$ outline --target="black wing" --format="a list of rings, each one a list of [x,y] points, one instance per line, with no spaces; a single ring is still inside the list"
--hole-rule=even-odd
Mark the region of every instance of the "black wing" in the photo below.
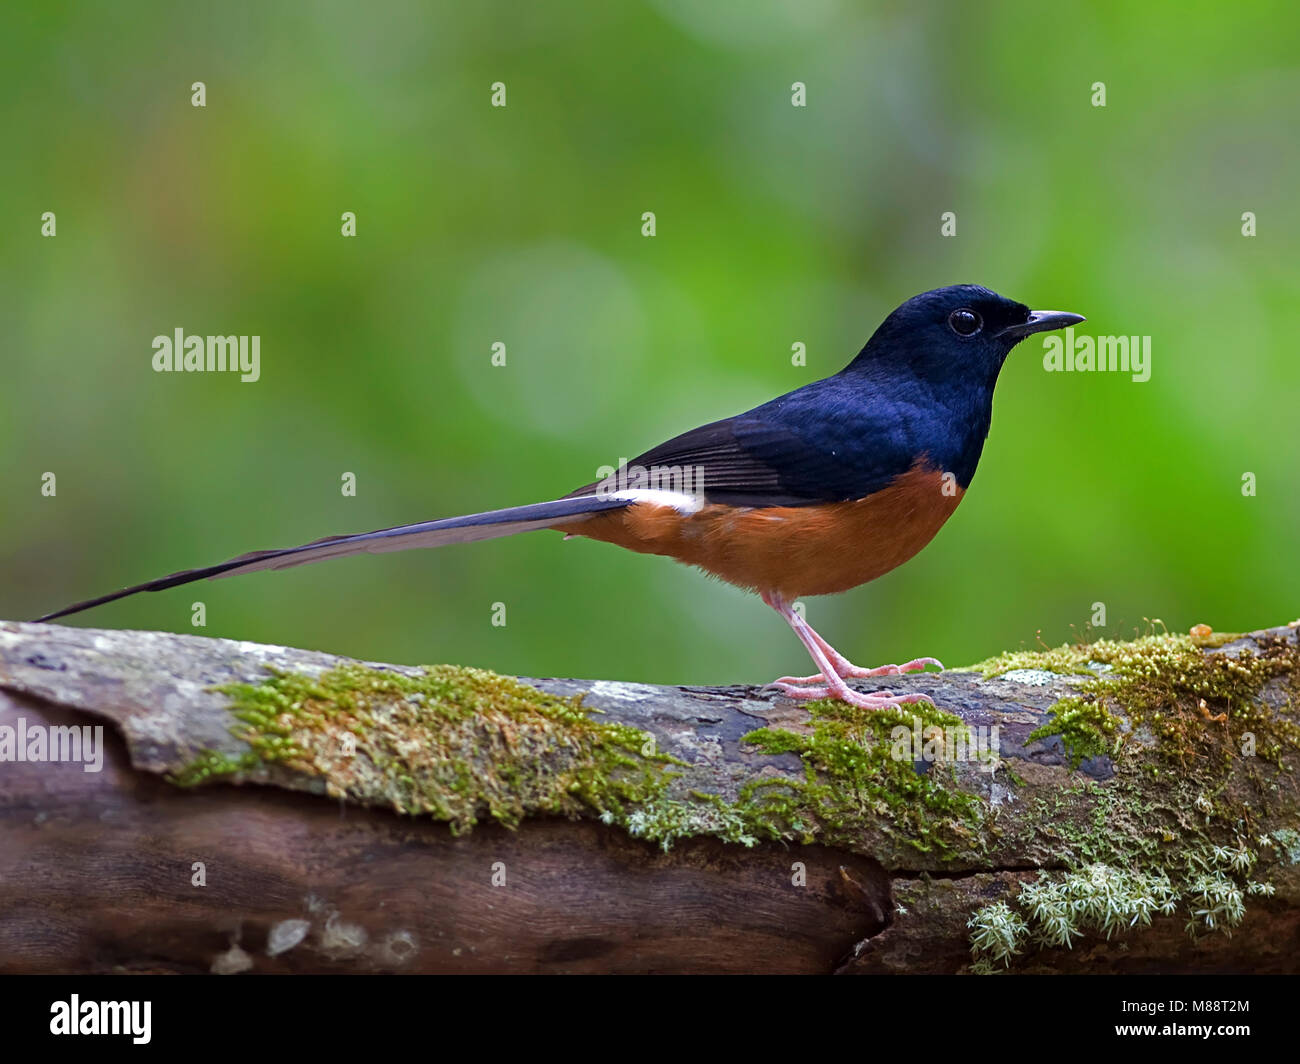
[[[895,448],[883,448],[870,463],[855,461],[854,449],[812,442],[796,427],[778,424],[750,414],[708,424],[674,438],[627,462],[626,471],[692,469],[694,474],[684,482],[702,486],[706,501],[748,507],[797,506],[861,498],[883,487],[912,464],[907,454],[890,454]],[[565,497],[594,495],[606,484],[611,491],[619,486],[610,480],[588,484]],[[659,486],[667,488],[672,478],[665,476]]]

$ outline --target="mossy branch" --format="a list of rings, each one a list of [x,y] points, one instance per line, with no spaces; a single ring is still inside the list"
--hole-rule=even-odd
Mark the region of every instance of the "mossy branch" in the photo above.
[[[373,665],[300,650],[177,635],[0,623],[0,910],[19,915],[0,926],[0,969],[79,971],[126,966],[153,970],[700,971],[1296,970],[1300,963],[1278,947],[1300,930],[1300,643],[1295,625],[1232,638],[1204,631],[1007,654],[974,667],[863,684],[926,693],[933,701],[875,713],[828,701],[800,707],[768,689],[667,687],[603,681],[517,680],[469,668]],[[104,771],[47,759],[57,736],[107,723]]]

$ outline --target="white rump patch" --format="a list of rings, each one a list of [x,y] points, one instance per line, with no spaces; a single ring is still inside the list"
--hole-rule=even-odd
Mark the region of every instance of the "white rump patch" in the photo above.
[[[601,498],[609,498],[631,502],[647,502],[654,505],[671,507],[681,513],[688,514],[699,512],[705,503],[701,497],[671,491],[650,489],[627,489],[602,495]]]

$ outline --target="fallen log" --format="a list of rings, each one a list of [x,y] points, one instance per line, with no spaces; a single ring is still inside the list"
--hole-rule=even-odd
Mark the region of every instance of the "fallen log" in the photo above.
[[[861,682],[859,688],[922,692],[934,701],[871,713],[837,703],[797,704],[769,689],[506,678],[475,669],[368,664],[308,651],[191,636],[0,622],[0,972],[1091,972],[1300,971],[1300,642],[1296,625],[1231,638],[1207,631],[1008,654],[972,668]]]

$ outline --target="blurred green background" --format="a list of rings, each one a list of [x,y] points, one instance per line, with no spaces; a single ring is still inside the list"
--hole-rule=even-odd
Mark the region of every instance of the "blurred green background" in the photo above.
[[[1300,15],[1293,4],[1182,5],[849,3],[845,1],[280,4],[8,3],[1,18],[0,322],[5,353],[0,391],[0,616],[20,620],[115,587],[255,549],[554,497],[594,478],[596,468],[842,368],[893,306],[925,288],[972,280],[1036,306],[1084,312],[1090,333],[1152,336],[1153,376],[1046,374],[1037,339],[1016,349],[1001,376],[991,436],[971,492],[933,544],[906,567],[844,596],[808,600],[808,618],[846,654],[866,664],[932,653],[951,664],[1073,635],[1104,602],[1108,634],[1128,634],[1156,616],[1178,631],[1202,621],[1224,631],[1288,622],[1300,613],[1296,250],[1300,219]],[[352,559],[137,597],[73,619],[72,624],[190,631],[191,602],[207,603],[206,634],[318,648],[381,661],[470,663],[518,674],[681,682],[757,682],[809,666],[795,638],[760,601],[665,560],[539,533],[489,543]],[[260,334],[263,378],[151,372],[152,338],[180,327],[191,333]],[[356,211],[358,236],[340,236],[341,212]],[[57,237],[41,238],[41,212],[57,213]],[[488,106],[495,81],[507,84],[507,108]],[[807,108],[791,107],[792,82],[807,83]],[[943,211],[957,212],[957,236],[939,235]],[[1242,212],[1257,213],[1258,236],[1241,236]],[[641,236],[642,211],[657,213],[657,236]],[[207,108],[190,105],[195,80],[207,83]],[[507,344],[508,366],[491,366],[493,342]],[[39,493],[45,471],[57,473],[57,497]],[[807,366],[791,365],[792,343],[807,344]],[[340,494],[346,471],[358,475],[356,498]],[[1242,496],[1242,473],[1257,475],[1257,496]],[[1107,107],[1091,105],[1095,81],[1106,83]],[[506,604],[506,627],[491,625],[494,602]]]

